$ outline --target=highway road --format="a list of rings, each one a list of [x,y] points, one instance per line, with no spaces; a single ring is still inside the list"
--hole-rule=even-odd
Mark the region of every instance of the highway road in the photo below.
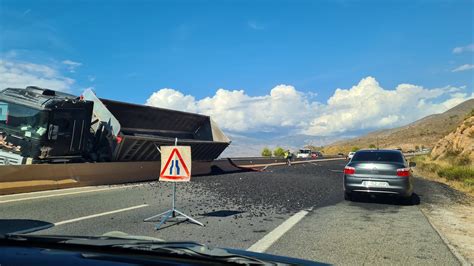
[[[342,187],[342,170],[345,164],[344,159],[287,166],[271,166],[264,172],[246,172],[194,177],[190,183],[178,184],[177,208],[204,223],[204,227],[184,222],[167,222],[160,231],[154,229],[156,222],[143,222],[143,219],[166,210],[171,206],[171,184],[156,182],[110,186],[78,188],[4,196],[0,196],[0,233],[18,231],[40,225],[39,221],[47,223],[50,227],[33,233],[35,234],[99,235],[112,231],[121,231],[129,234],[151,236],[170,241],[194,241],[212,246],[246,249],[296,257],[334,264],[388,264],[455,265],[460,264],[419,209],[422,204],[430,204],[438,200],[436,193],[446,193],[456,200],[462,200],[463,196],[436,183],[417,179],[415,185],[415,200],[413,205],[404,205],[395,199],[382,197],[360,197],[357,202],[344,202]],[[35,221],[22,221],[16,219],[29,219]]]

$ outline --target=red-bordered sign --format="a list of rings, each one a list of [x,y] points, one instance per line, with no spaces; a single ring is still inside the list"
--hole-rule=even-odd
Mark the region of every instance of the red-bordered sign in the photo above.
[[[190,146],[161,146],[161,162],[160,181],[179,182],[185,182],[190,181],[191,173],[191,151]]]

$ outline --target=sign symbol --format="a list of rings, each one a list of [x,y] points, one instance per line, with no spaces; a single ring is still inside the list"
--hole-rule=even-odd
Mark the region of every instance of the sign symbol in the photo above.
[[[169,173],[171,176],[173,172],[173,168],[176,167],[176,174],[179,175],[180,175],[180,173],[179,160],[175,159],[177,160],[173,160],[171,161],[171,165]]]

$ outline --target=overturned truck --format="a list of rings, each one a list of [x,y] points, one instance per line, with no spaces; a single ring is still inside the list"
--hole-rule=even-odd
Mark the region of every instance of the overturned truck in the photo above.
[[[0,92],[0,165],[38,164],[43,163],[113,162],[156,161],[161,159],[158,147],[165,145],[173,145],[177,139],[179,145],[190,145],[194,161],[211,161],[217,158],[231,142],[209,116],[183,112],[98,98],[92,90],[86,90],[80,97],[47,89],[30,86],[24,89],[16,88],[7,88]]]

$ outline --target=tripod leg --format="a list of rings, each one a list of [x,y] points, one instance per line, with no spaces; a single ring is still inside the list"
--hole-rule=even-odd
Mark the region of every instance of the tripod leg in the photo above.
[[[144,222],[150,221],[153,220],[153,219],[164,215],[171,211],[172,210],[168,210],[166,211],[161,213],[148,218],[144,219]]]
[[[191,222],[197,224],[201,226],[205,226],[202,223],[191,217],[183,213],[178,210],[176,210],[174,211],[178,213],[182,216],[186,218]]]
[[[167,215],[163,217],[159,224],[155,227],[157,231],[159,228],[160,230],[160,228],[171,216],[173,212],[172,210],[170,211],[167,212],[169,213],[165,214]]]

